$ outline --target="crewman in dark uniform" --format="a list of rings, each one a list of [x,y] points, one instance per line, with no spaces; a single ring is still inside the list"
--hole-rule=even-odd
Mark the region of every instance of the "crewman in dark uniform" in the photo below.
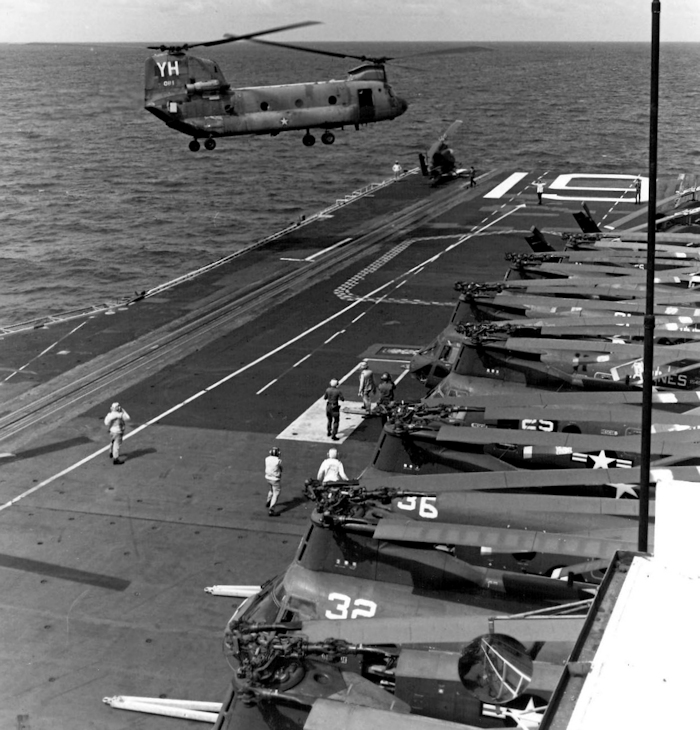
[[[384,372],[380,378],[380,382],[377,388],[379,396],[378,404],[378,408],[381,418],[382,426],[388,421],[388,414],[390,409],[394,402],[395,396],[395,384],[388,372]]]
[[[327,424],[327,434],[333,441],[338,440],[337,435],[339,426],[340,408],[340,401],[344,401],[344,397],[339,387],[339,383],[337,379],[331,379],[329,385],[324,394],[324,398],[327,402],[326,406]]]

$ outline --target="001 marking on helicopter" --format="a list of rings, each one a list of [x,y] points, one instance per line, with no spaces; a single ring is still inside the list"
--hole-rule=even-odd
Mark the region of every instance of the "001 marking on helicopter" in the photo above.
[[[342,620],[360,618],[372,618],[376,613],[377,607],[376,603],[367,599],[358,598],[353,600],[350,596],[341,593],[333,592],[328,595],[328,601],[335,603],[335,611],[328,609],[325,612],[325,618],[330,619]],[[350,611],[351,605],[355,607]]]

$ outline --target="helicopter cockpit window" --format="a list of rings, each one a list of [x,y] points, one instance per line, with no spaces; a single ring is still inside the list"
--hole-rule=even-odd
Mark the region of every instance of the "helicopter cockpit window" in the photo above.
[[[255,596],[253,601],[247,605],[241,615],[234,614],[236,619],[242,621],[252,623],[272,623],[276,621],[281,604],[281,599],[284,594],[284,590],[283,581],[284,575],[282,574],[269,583]]]

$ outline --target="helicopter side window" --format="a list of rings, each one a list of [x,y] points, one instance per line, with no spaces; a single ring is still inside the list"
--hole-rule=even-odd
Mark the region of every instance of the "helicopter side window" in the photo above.
[[[331,95],[328,99],[329,106],[330,105],[335,105],[337,102],[337,97],[333,95]]]
[[[299,108],[303,107],[304,103],[302,99],[296,99],[295,101],[295,105],[298,109]]]
[[[269,110],[269,106],[268,102],[264,101],[262,103],[261,101],[260,107],[262,111],[267,111]]]

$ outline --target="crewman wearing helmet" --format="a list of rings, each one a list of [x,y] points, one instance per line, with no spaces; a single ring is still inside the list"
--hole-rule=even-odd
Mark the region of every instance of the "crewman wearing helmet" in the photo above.
[[[104,420],[104,424],[109,429],[111,440],[109,455],[115,465],[124,463],[119,459],[120,450],[127,423],[130,419],[129,415],[118,402],[114,402],[111,406],[110,410]]]
[[[280,457],[280,449],[277,447],[273,447],[269,450],[269,454],[265,459],[265,478],[269,486],[266,504],[269,516],[278,516],[274,508],[277,502],[281,489],[282,461]]]
[[[330,380],[329,387],[325,390],[324,398],[327,402],[326,406],[327,424],[327,434],[333,441],[337,440],[337,434],[339,426],[340,412],[340,401],[344,401],[344,397],[340,389],[338,380],[334,378]]]
[[[318,472],[317,479],[324,484],[341,481],[348,481],[343,465],[339,458],[339,453],[337,449],[331,448],[327,453],[327,458],[321,464]]]
[[[380,382],[377,388],[379,396],[378,405],[378,409],[380,413],[383,425],[388,419],[388,413],[395,400],[395,384],[388,372],[384,372],[380,378]]]

